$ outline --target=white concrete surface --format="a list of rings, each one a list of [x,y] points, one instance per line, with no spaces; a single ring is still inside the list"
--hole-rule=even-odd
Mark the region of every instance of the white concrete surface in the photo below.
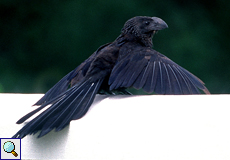
[[[37,139],[35,135],[25,137],[22,141],[22,159],[66,159],[89,160],[166,160],[230,160],[230,105],[229,103],[230,95],[208,95],[176,96],[167,96],[153,95],[151,96],[115,96],[109,97],[101,96],[97,96],[92,108],[85,117],[79,120],[72,121],[70,126],[59,132],[52,132],[41,138]],[[18,119],[36,107],[29,107],[34,103],[43,95],[41,94],[0,94],[0,138],[8,138],[15,134],[23,125],[14,124]]]

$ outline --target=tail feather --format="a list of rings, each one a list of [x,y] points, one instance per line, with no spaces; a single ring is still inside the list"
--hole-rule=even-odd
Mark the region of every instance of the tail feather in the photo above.
[[[56,127],[56,131],[60,131],[61,130],[70,123],[71,120],[78,119],[84,116],[88,110],[94,99],[94,98],[100,87],[102,82],[103,82],[103,78],[102,78],[93,83],[90,80],[90,79],[77,86],[74,86],[68,90],[63,95],[56,99],[56,102],[52,104],[52,105],[28,123],[11,138],[22,138],[29,134],[34,134],[41,130],[41,131],[38,137],[42,137]],[[44,108],[43,104],[42,106],[35,110],[34,112],[37,112],[42,107]],[[32,112],[28,114],[33,114]]]
[[[70,82],[69,78],[68,80],[69,76],[74,72],[72,71],[65,76],[50,89],[46,92],[46,94],[34,104],[34,106],[37,105],[41,105],[45,102],[49,101],[56,97],[67,90],[70,83]]]
[[[72,89],[70,89],[66,91],[56,97],[55,97],[52,99],[43,103],[40,107],[30,112],[21,118],[16,122],[16,124],[20,124],[22,123],[35,114],[45,107],[50,104],[54,104],[56,101],[60,101],[59,100],[64,98],[68,93],[72,91]]]
[[[85,115],[94,99],[96,94],[98,91],[102,82],[102,80],[100,80],[96,83],[94,83],[90,84],[89,89],[85,90],[86,92],[86,93],[81,95],[83,95],[83,98],[75,100],[75,103],[78,102],[77,106],[73,108],[73,111],[68,114],[68,118],[63,121],[62,124],[56,129],[62,129],[69,121],[78,119]],[[87,99],[87,101],[84,100]],[[80,102],[77,101],[80,100]]]

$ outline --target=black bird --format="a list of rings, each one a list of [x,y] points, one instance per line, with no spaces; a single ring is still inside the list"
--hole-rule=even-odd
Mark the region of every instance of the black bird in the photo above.
[[[56,127],[56,131],[60,131],[69,124],[71,120],[79,119],[85,115],[92,103],[97,93],[106,94],[132,94],[125,90],[127,88],[133,87],[137,89],[142,89],[147,92],[150,93],[154,92],[158,94],[200,94],[200,90],[207,94],[210,94],[208,90],[200,79],[165,56],[158,52],[152,49],[152,36],[158,31],[169,27],[167,25],[162,19],[155,17],[138,16],[128,20],[124,25],[119,36],[114,42],[106,44],[100,47],[87,59],[76,68],[65,76],[56,84],[37,102],[33,105],[40,105],[40,107],[29,113],[16,122],[20,124],[39,111],[48,105],[50,106],[27,124],[12,137],[15,138],[22,138],[29,134],[34,134],[41,130],[41,131],[38,137],[42,137]]]

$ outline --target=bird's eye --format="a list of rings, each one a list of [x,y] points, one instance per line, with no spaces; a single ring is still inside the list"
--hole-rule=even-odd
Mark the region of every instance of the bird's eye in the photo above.
[[[151,23],[148,21],[146,21],[145,24],[148,25]]]

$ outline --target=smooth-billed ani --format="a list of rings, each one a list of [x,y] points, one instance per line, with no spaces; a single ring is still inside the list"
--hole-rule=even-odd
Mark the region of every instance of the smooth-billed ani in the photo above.
[[[15,138],[22,138],[29,134],[34,134],[41,130],[39,137],[43,136],[56,127],[56,131],[61,130],[69,124],[71,120],[79,119],[85,115],[92,103],[97,93],[106,94],[131,94],[124,89],[132,87],[138,89],[142,88],[146,92],[150,93],[154,92],[158,94],[200,94],[200,90],[207,94],[210,94],[208,90],[200,79],[165,56],[158,52],[152,49],[152,36],[158,31],[168,27],[166,23],[160,18],[154,17],[137,16],[128,20],[122,29],[121,33],[115,41],[111,43],[108,43],[100,47],[87,59],[64,77],[56,84],[37,102],[33,105],[40,105],[40,107],[29,113],[16,122],[19,124],[23,122],[36,113],[48,105],[51,105],[36,117],[29,122],[12,137]]]

